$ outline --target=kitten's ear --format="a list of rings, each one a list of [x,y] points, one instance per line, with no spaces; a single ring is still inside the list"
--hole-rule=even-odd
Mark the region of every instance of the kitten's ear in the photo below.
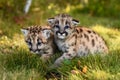
[[[47,20],[50,25],[52,25],[54,23],[55,19],[53,18],[48,18]]]
[[[77,20],[75,19],[72,19],[72,24],[76,26],[77,25],[81,23]]]
[[[46,29],[42,32],[45,32],[43,34],[46,39],[50,38],[51,34],[52,31],[50,29]]]
[[[29,32],[27,29],[21,29],[21,33],[22,32],[24,36],[27,36]]]

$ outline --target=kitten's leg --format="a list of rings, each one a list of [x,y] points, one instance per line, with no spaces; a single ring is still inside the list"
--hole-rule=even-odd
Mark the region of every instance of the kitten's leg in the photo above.
[[[66,59],[73,59],[76,55],[77,54],[76,51],[74,47],[69,48],[64,54],[63,52],[63,55],[56,60],[54,64],[54,68],[55,67],[61,66],[59,65]]]
[[[44,61],[45,61],[49,59],[53,54],[53,50],[50,50],[46,51],[43,55],[42,53],[41,60]]]

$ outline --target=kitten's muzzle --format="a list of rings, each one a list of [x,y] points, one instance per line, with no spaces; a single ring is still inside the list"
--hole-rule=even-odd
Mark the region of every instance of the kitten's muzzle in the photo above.
[[[68,34],[68,33],[64,31],[64,32],[57,31],[56,34],[57,35],[63,35],[67,36]]]

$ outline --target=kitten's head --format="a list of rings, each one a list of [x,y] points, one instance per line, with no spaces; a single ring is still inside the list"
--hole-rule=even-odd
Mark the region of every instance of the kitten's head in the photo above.
[[[69,15],[67,14],[59,14],[53,18],[49,18],[48,21],[48,22],[52,28],[53,31],[55,36],[59,39],[64,39],[68,37],[70,34],[71,36],[71,33],[75,30],[75,26],[79,24],[79,21],[74,19]]]
[[[50,27],[46,26],[33,26],[29,27],[21,29],[22,33],[24,34],[25,42],[27,43],[28,47],[31,52],[38,53],[47,46],[48,39],[51,37],[51,32]]]

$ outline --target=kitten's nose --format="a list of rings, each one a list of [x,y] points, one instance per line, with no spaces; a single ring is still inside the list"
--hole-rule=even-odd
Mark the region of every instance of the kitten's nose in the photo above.
[[[57,31],[56,34],[61,35],[62,35],[66,32],[62,31]]]
[[[30,49],[32,48],[28,49],[33,52],[36,52],[38,50],[36,49]]]

